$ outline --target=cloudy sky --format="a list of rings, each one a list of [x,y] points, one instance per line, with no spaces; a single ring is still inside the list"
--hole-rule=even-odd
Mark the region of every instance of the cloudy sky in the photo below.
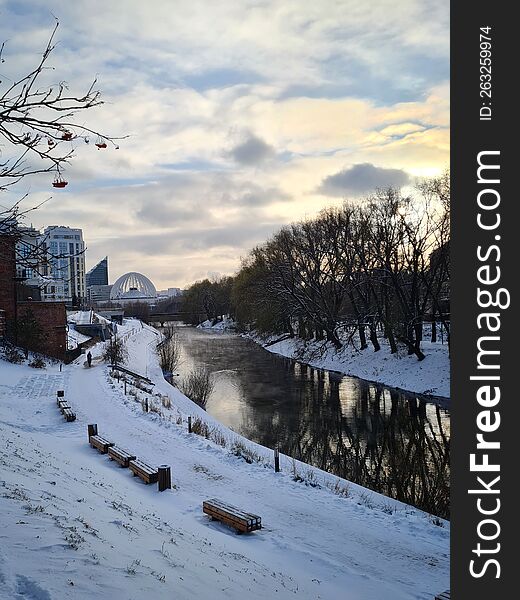
[[[57,18],[60,23],[48,78],[67,81],[71,91],[84,92],[96,75],[106,104],[80,116],[83,124],[114,136],[128,135],[118,149],[97,150],[91,145],[80,145],[66,174],[69,184],[65,190],[53,190],[48,174],[22,183],[15,193],[28,193],[31,203],[53,196],[31,219],[36,227],[54,224],[82,227],[87,244],[87,268],[108,253],[111,281],[130,269],[148,275],[158,288],[182,286],[210,275],[233,273],[248,250],[286,223],[315,215],[322,207],[340,204],[346,198],[359,198],[376,187],[411,185],[415,177],[440,173],[449,163],[449,1],[443,0],[155,0],[148,2],[129,0],[0,0],[0,40],[7,40],[0,77],[14,77],[35,65]]]

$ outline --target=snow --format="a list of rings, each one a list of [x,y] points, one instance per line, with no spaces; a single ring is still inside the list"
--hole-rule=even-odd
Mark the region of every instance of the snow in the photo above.
[[[321,342],[311,342],[304,346],[302,342],[293,338],[285,339],[271,345],[257,335],[248,336],[271,352],[302,361],[314,367],[331,370],[413,392],[446,398],[450,398],[450,363],[447,344],[422,341],[421,348],[426,356],[424,360],[418,361],[414,354],[409,356],[404,348],[400,348],[398,354],[390,354],[388,346],[384,339],[380,340],[381,350],[375,353],[371,347],[361,351],[351,346],[345,346],[338,352],[332,345]]]
[[[82,324],[92,324],[93,312],[91,309],[86,311],[79,311],[68,313],[67,318],[68,323]]]
[[[67,334],[67,341],[68,349],[74,349],[81,344],[91,339],[91,337],[85,335],[77,331],[74,324],[70,322]]]
[[[231,331],[235,330],[236,326],[235,322],[230,318],[225,316],[225,317],[215,323],[210,320],[206,320],[199,324],[198,328],[220,332]]]
[[[41,371],[0,361],[0,598],[65,599],[110,598],[123,600],[149,598],[243,599],[292,598],[335,600],[426,600],[449,587],[449,524],[408,506],[281,456],[282,473],[273,473],[271,450],[246,441],[217,422],[164,380],[153,349],[160,338],[155,329],[128,321],[117,330],[127,341],[129,352],[128,368],[149,377],[155,384],[151,395],[130,386],[137,398],[124,394],[122,382],[112,379],[101,361],[102,343],[93,348],[93,368],[84,368],[82,356],[61,371],[54,364]],[[148,486],[90,447],[86,439],[88,423],[98,423],[99,433],[153,465],[171,464],[173,489],[159,494],[156,486]],[[202,501],[214,497],[262,516],[263,530],[239,536],[219,522],[212,522],[202,512]],[[186,431],[187,416],[201,417],[228,441],[228,448]],[[62,388],[78,419],[66,424],[55,404],[57,390]],[[230,451],[231,440],[239,441],[259,456],[259,462],[248,463]],[[314,478],[319,488],[294,480],[293,467],[309,481]],[[334,493],[330,488],[337,484],[348,487],[348,498]],[[157,412],[144,413],[139,400],[146,397]]]

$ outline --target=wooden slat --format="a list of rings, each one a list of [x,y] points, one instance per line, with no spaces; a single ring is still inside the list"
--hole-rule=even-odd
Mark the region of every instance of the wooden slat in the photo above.
[[[143,462],[138,459],[134,459],[135,460],[132,460],[133,465],[134,465],[141,470],[150,474],[153,474],[157,472],[157,469],[155,469],[149,465]]]
[[[235,515],[238,517],[249,520],[261,519],[258,515],[246,512],[236,507],[219,500],[215,499],[211,499],[203,502],[202,504],[216,508]]]
[[[139,460],[129,460],[128,466],[133,473],[138,476],[147,483],[156,483],[158,479],[158,471],[153,469],[153,468]]]
[[[136,456],[129,453],[123,449],[116,446],[108,447],[108,453],[109,457],[119,463],[121,466],[128,467],[129,461],[131,460],[135,460]]]
[[[115,445],[107,440],[97,435],[95,436],[90,436],[89,441],[90,445],[97,448],[100,452],[106,454],[108,450],[108,448]]]
[[[203,502],[203,512],[214,518],[219,520],[241,531],[248,532],[261,529],[261,517],[244,511],[238,508],[216,499],[212,499]]]
[[[448,590],[440,594],[435,597],[435,600],[450,600],[451,596],[450,595],[450,590]]]
[[[65,418],[67,421],[68,422],[74,421],[76,419],[76,415],[70,409],[66,409],[62,411]]]

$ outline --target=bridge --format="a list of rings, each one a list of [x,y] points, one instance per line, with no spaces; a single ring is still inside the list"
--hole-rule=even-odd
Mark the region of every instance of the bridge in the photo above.
[[[189,314],[186,312],[177,311],[179,312],[169,312],[165,313],[151,312],[148,318],[148,322],[153,323],[160,323],[161,327],[163,327],[165,323],[174,321],[176,322],[187,321]]]

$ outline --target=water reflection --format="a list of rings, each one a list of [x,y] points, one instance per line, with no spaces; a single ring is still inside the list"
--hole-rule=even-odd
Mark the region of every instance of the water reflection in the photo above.
[[[315,369],[269,353],[251,342],[235,336],[206,333],[192,328],[178,329],[184,358],[178,372],[182,375],[196,365],[205,364],[214,375],[215,388],[208,402],[208,412],[240,434],[265,446],[273,447],[278,443],[282,452],[345,478],[443,517],[449,517],[449,415],[447,411],[414,395],[357,379]]]

